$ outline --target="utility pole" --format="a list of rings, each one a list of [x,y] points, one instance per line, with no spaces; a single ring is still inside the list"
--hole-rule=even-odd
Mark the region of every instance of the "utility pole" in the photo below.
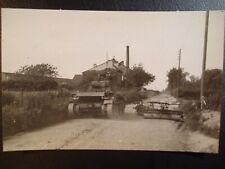
[[[206,61],[207,49],[208,33],[209,16],[209,11],[206,11],[205,26],[204,42],[203,58],[202,67],[201,82],[200,97],[201,109],[203,109],[203,105],[205,104],[204,101],[205,103],[204,98],[204,76],[206,65]]]
[[[179,49],[178,60],[178,69],[177,73],[178,71],[177,78],[177,97],[179,97],[179,93],[180,83],[180,78],[181,72],[180,68],[181,58],[181,48]]]
[[[178,60],[179,58],[178,67],[178,71],[180,69],[181,57],[181,47],[179,50],[179,56]]]

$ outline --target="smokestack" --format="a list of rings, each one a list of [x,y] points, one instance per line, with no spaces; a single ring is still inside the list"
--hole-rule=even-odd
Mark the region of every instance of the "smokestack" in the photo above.
[[[129,68],[129,46],[126,46],[126,56],[127,54],[126,59],[126,67]]]

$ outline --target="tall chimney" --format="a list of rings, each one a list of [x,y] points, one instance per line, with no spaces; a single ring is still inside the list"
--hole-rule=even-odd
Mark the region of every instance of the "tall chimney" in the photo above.
[[[129,68],[129,46],[126,46],[126,67]]]

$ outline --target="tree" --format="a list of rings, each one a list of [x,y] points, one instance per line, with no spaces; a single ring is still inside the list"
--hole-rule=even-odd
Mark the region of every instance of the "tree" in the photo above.
[[[58,74],[57,67],[54,66],[49,64],[45,64],[41,63],[43,64],[30,65],[26,65],[21,67],[16,73],[27,75],[37,76],[46,77],[54,77],[58,76]]]
[[[187,76],[190,74],[181,69],[179,70],[175,68],[172,68],[168,73],[167,75],[168,79],[168,89],[177,89],[179,86],[179,97],[189,98],[194,99],[199,99],[200,95],[200,87],[201,79],[192,75],[190,76],[188,81]],[[213,109],[219,109],[221,105],[222,89],[222,82],[223,74],[222,70],[218,69],[209,69],[204,72],[204,96],[206,97],[206,101],[208,108]]]
[[[221,106],[222,90],[222,84],[223,74],[222,70],[218,69],[209,69],[211,70],[206,70],[204,73],[204,90],[205,88],[204,94],[206,97],[206,102],[208,107],[212,109],[220,110]]]
[[[15,73],[19,74],[17,75],[19,78],[7,81],[3,84],[3,88],[5,89],[22,90],[44,90],[57,89],[58,85],[58,83],[52,78],[55,77],[58,75],[57,67],[53,66],[49,64],[38,64],[36,65],[27,65],[23,66]]]
[[[211,92],[215,92],[216,91],[221,92],[222,90],[222,80],[223,74],[222,70],[218,69],[209,69],[211,70],[206,70],[204,73],[204,88],[209,91]]]
[[[193,83],[195,83],[199,81],[200,79],[197,77],[193,75],[190,75],[189,79],[190,77],[190,82]]]
[[[186,82],[186,80],[187,82],[186,77],[190,74],[186,72],[185,73],[183,69],[172,68],[167,74],[168,80],[167,79],[168,83],[168,89],[173,89],[178,88],[182,86],[184,86],[184,85]]]
[[[193,75],[191,75],[190,74],[189,79],[188,81],[187,79],[184,85],[184,86],[181,87],[185,90],[200,92],[200,78],[197,77]]]
[[[126,81],[127,85],[125,86],[132,87],[141,87],[146,85],[154,81],[155,80],[155,76],[154,75],[147,72],[146,72],[141,64],[137,65],[134,65],[132,69],[130,70],[128,70],[128,72],[126,76]]]

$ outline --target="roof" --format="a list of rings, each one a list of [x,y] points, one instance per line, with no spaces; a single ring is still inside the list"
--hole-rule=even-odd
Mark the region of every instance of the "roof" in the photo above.
[[[115,58],[108,60],[102,63],[97,65],[96,63],[96,66],[93,67],[83,72],[84,73],[90,71],[91,71],[97,67],[101,66],[102,65],[107,64],[109,62],[113,62],[112,66],[116,69],[119,67],[115,65],[115,63],[119,64],[120,63],[116,60],[115,59]]]
[[[80,97],[91,96],[89,97],[100,96],[98,97],[102,96],[105,96],[105,92],[78,92],[76,95]]]

